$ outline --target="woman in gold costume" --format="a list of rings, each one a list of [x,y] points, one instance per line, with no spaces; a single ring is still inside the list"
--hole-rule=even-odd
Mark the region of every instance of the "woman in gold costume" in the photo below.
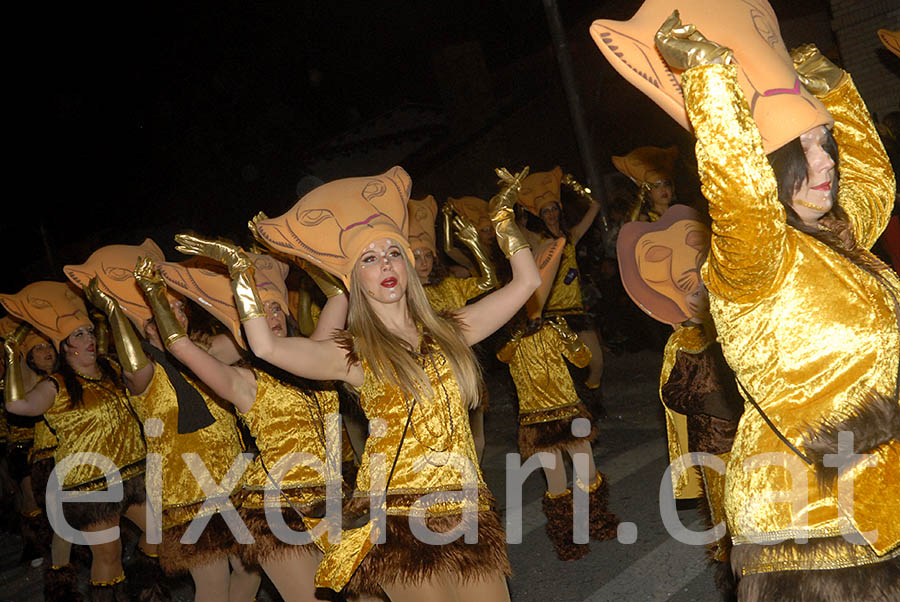
[[[195,588],[195,601],[211,602],[225,600],[250,602],[254,598],[261,578],[257,573],[246,571],[236,557],[237,545],[216,506],[202,508],[207,497],[218,503],[239,503],[241,481],[237,478],[228,491],[206,492],[189,466],[189,462],[203,465],[215,483],[224,485],[226,474],[237,456],[243,451],[233,412],[199,383],[192,374],[166,357],[160,333],[174,323],[186,331],[188,322],[182,297],[171,294],[152,299],[156,303],[165,303],[170,312],[155,325],[149,303],[133,276],[128,276],[141,258],[164,259],[162,251],[148,238],[140,245],[109,245],[96,250],[82,265],[65,265],[64,272],[73,282],[83,287],[88,300],[104,314],[129,393],[131,407],[143,426],[148,453],[157,460],[147,472],[148,502],[157,514],[162,542],[159,548],[159,563],[168,575],[190,572]],[[193,522],[208,521],[193,543],[181,543]],[[155,561],[141,558],[143,566],[150,567]],[[136,328],[144,335],[144,342],[137,336]],[[229,557],[234,568],[230,572]]]
[[[566,359],[578,367],[585,367],[590,362],[590,351],[561,317],[542,318],[541,313],[557,271],[566,240],[561,238],[546,243],[535,258],[540,270],[542,283],[525,305],[526,320],[497,354],[498,359],[508,365],[517,393],[519,409],[518,445],[521,456],[526,459],[538,452],[553,454],[553,465],[542,465],[548,485],[543,498],[543,510],[547,518],[546,529],[559,559],[568,561],[577,560],[588,554],[589,547],[586,536],[584,543],[575,543],[573,520],[575,487],[580,488],[589,504],[588,530],[591,538],[603,540],[615,537],[618,519],[607,510],[608,485],[604,476],[596,470],[591,443],[598,437],[599,430],[591,425],[591,414],[579,399],[566,364]],[[570,489],[562,453],[568,454],[572,459],[574,473]],[[578,457],[588,460],[583,470],[578,464]]]
[[[340,465],[329,467],[326,452],[326,418],[338,415],[337,392],[297,387],[297,379],[270,366],[225,363],[186,337],[167,306],[160,302],[169,286],[191,299],[206,301],[203,307],[213,307],[211,313],[222,321],[236,337],[240,337],[240,324],[227,275],[181,264],[163,263],[158,266],[146,259],[135,270],[135,276],[148,299],[168,351],[223,400],[233,405],[253,436],[259,452],[244,474],[240,514],[252,537],[252,543],[241,545],[237,551],[244,565],[262,567],[286,602],[303,602],[315,600],[313,578],[321,554],[315,543],[306,537],[308,519],[322,515],[328,487],[333,487],[338,498],[341,494]],[[267,255],[249,254],[245,257],[261,297],[260,315],[274,337],[288,337],[286,275],[288,266]],[[342,325],[346,309],[346,294],[333,294],[319,316],[317,327],[327,331]],[[236,250],[233,245],[179,234],[179,250],[191,251],[198,245]],[[219,459],[223,469],[230,467],[234,457]],[[281,518],[268,518],[274,512]]]
[[[600,337],[595,327],[593,316],[586,313],[582,297],[580,274],[576,254],[576,246],[593,223],[600,210],[600,204],[590,196],[590,191],[579,184],[571,174],[564,174],[559,166],[550,171],[532,173],[523,182],[519,197],[520,205],[534,216],[540,219],[541,231],[537,233],[541,243],[563,237],[567,239],[559,269],[544,310],[545,316],[562,316],[588,347],[592,354],[585,386],[590,390],[600,389],[603,370],[603,352]],[[561,184],[565,184],[590,204],[579,222],[567,230],[563,223],[563,206],[561,200]]]
[[[661,148],[648,146],[636,148],[624,156],[613,156],[612,161],[617,170],[629,178],[638,186],[636,201],[626,216],[624,221],[645,221],[656,222],[672,204],[677,202],[673,181],[674,165],[678,155],[677,147]]]
[[[494,332],[521,306],[538,284],[539,277],[527,245],[514,224],[512,206],[521,178],[502,171],[504,190],[492,201],[493,220],[501,249],[509,255],[514,277],[508,285],[453,313],[452,320],[435,315],[414,272],[414,260],[407,239],[410,178],[402,168],[395,167],[382,175],[335,180],[307,194],[286,215],[254,223],[258,236],[276,251],[297,255],[342,279],[349,290],[348,331],[323,341],[296,337],[284,339],[273,336],[260,312],[260,302],[238,254],[222,256],[214,249],[198,244],[195,253],[217,255],[228,264],[234,282],[235,298],[251,348],[258,357],[306,378],[344,381],[359,391],[359,402],[371,425],[351,506],[361,510],[369,507],[373,517],[357,528],[344,530],[339,542],[331,539],[316,575],[316,585],[353,594],[385,592],[392,601],[437,600],[508,601],[505,576],[509,571],[502,528],[477,463],[466,411],[478,401],[479,369],[469,346]],[[465,531],[477,536],[477,543],[466,544],[458,537]],[[385,510],[386,522],[377,517]]]
[[[868,251],[888,221],[895,188],[894,175],[864,104],[849,77],[812,47],[800,47],[790,57],[780,38],[777,18],[762,0],[725,2],[650,0],[627,24],[598,22],[592,28],[596,42],[623,74],[632,71],[610,48],[624,33],[639,43],[657,47],[672,69],[658,65],[667,85],[679,75],[682,95],[657,96],[658,103],[681,99],[682,111],[697,137],[696,152],[701,181],[713,221],[711,251],[702,271],[724,355],[737,376],[746,404],[727,466],[725,509],[734,546],[731,558],[742,600],[894,600],[900,598],[900,521],[895,520],[900,497],[895,478],[900,470],[900,402],[898,398],[900,279]]]
[[[454,311],[464,306],[471,300],[484,294],[497,286],[496,270],[485,247],[480,231],[462,215],[454,215],[454,206],[449,200],[444,206],[442,213],[444,248],[451,249],[453,233],[471,252],[481,273],[478,277],[459,278],[449,273],[438,259],[435,231],[435,219],[437,215],[437,204],[430,194],[423,200],[410,199],[408,206],[410,221],[408,238],[415,260],[415,269],[428,300],[435,312]],[[485,444],[484,433],[484,415],[488,407],[489,399],[486,385],[482,380],[479,404],[468,412],[477,455],[480,463]],[[493,239],[493,228],[490,232]]]
[[[43,416],[58,437],[58,444],[54,457],[57,471],[68,469],[64,477],[57,473],[63,491],[98,491],[118,482],[124,489],[122,500],[111,502],[68,502],[63,504],[63,515],[67,524],[88,534],[118,526],[123,515],[144,530],[146,526],[144,467],[146,451],[139,424],[131,412],[119,367],[107,359],[97,357],[93,326],[88,318],[83,301],[73,293],[69,286],[60,282],[41,281],[30,285],[15,295],[1,295],[0,300],[11,314],[30,323],[54,341],[62,357],[59,371],[42,380],[26,393],[23,386],[17,348],[23,339],[15,336],[6,339],[7,355],[6,406],[9,412],[30,416]],[[90,579],[93,600],[110,600],[125,593],[121,541],[117,536],[112,542],[90,544],[92,559]],[[50,566],[51,580],[64,577],[72,588],[63,595],[72,595],[75,573],[68,561],[68,549],[61,559],[54,547]],[[74,462],[72,456],[81,452],[104,455],[116,467],[108,481],[99,465]],[[155,554],[155,545],[147,544],[142,535],[141,546],[147,554]],[[61,469],[63,460],[68,465]]]

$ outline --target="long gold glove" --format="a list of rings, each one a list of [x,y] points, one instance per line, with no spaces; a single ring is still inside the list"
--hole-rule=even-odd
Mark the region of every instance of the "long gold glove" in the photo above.
[[[805,87],[816,96],[823,96],[839,84],[845,73],[842,69],[835,65],[829,60],[812,44],[806,44],[791,50],[790,54],[799,78]]]
[[[557,332],[569,351],[572,353],[576,353],[584,344],[574,331],[572,330],[564,320],[551,318],[545,321],[545,323],[551,326]]]
[[[517,200],[522,181],[528,174],[530,168],[526,167],[514,176],[504,168],[498,168],[494,170],[501,179],[497,183],[503,187],[500,192],[491,199],[489,206],[489,211],[499,247],[508,259],[517,252],[530,246],[525,237],[516,224],[514,206]]]
[[[452,220],[452,225],[455,231],[455,235],[471,252],[478,264],[481,275],[477,285],[480,290],[487,291],[496,287],[498,283],[495,267],[481,243],[477,229],[471,221],[460,215],[455,215]]]
[[[448,201],[441,207],[441,233],[443,249],[446,255],[465,268],[470,271],[475,267],[468,257],[459,249],[453,243],[453,237],[451,223],[453,218],[456,213],[452,203]]]
[[[87,300],[103,313],[109,324],[110,331],[120,364],[125,372],[134,373],[147,365],[149,361],[141,347],[141,343],[131,324],[118,303],[114,298],[100,290],[97,277],[95,275],[84,288],[84,293]]]
[[[315,324],[312,318],[312,299],[310,293],[304,287],[298,289],[297,319],[300,332],[302,336],[308,337],[315,331]]]
[[[5,389],[5,402],[24,399],[26,394],[22,374],[22,363],[24,359],[20,352],[21,344],[32,327],[28,324],[23,322],[8,336],[3,341],[3,346],[6,354],[5,363],[6,372]]]
[[[733,54],[730,49],[707,39],[691,24],[682,24],[679,13],[676,9],[666,20],[655,35],[655,44],[665,61],[672,67],[679,70],[686,70],[693,67],[711,64],[730,64]]]
[[[148,257],[139,258],[133,273],[139,287],[143,292],[152,311],[157,328],[161,339],[167,349],[176,341],[188,335],[176,317],[170,305],[166,294],[167,288],[165,281],[159,273],[152,259]]]
[[[178,244],[175,249],[185,254],[196,255],[210,258],[224,264],[229,272],[235,304],[241,322],[266,315],[258,293],[254,277],[255,270],[252,262],[241,248],[231,242],[207,239],[189,234],[177,234],[175,239]]]
[[[106,356],[109,352],[109,341],[110,337],[109,326],[107,318],[101,311],[92,307],[89,311],[90,318],[94,326],[94,332],[96,341],[97,357]]]

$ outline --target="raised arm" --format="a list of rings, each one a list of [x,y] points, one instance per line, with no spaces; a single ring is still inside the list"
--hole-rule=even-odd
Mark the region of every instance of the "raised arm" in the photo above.
[[[57,391],[55,382],[51,379],[45,379],[41,381],[26,393],[22,375],[22,366],[24,360],[20,351],[21,343],[30,329],[30,325],[23,323],[9,336],[2,342],[6,356],[5,361],[6,372],[4,393],[6,410],[11,413],[26,416],[39,416],[51,408],[56,398]]]
[[[589,189],[586,188],[576,181],[572,174],[565,174],[561,182],[569,187],[574,192],[589,203],[588,209],[580,221],[571,228],[569,232],[569,238],[573,245],[577,245],[580,240],[587,231],[593,224],[601,208],[600,203],[593,198]]]
[[[784,208],[778,200],[776,181],[763,149],[762,139],[750,113],[748,104],[738,83],[736,65],[724,64],[730,61],[730,51],[703,38],[690,25],[682,26],[676,11],[657,33],[657,46],[668,63],[676,68],[685,69],[681,80],[687,112],[696,135],[696,155],[703,194],[709,200],[709,211],[712,218],[712,239],[708,262],[709,290],[720,298],[747,301],[765,295],[773,288],[785,251],[787,226]]]
[[[341,380],[356,384],[362,384],[362,369],[357,365],[348,368],[345,351],[332,340],[318,341],[302,337],[277,337],[268,326],[253,276],[253,265],[240,248],[230,243],[203,239],[195,236],[181,234],[176,236],[179,252],[204,256],[223,262],[229,270],[235,302],[249,345],[254,354],[266,361],[299,376],[315,380]]]
[[[130,393],[134,395],[144,392],[151,381],[153,374],[154,368],[141,347],[141,342],[128,319],[116,300],[111,296],[100,290],[97,277],[95,275],[84,288],[85,297],[91,303],[105,316],[109,326],[109,333],[116,350],[117,356],[123,370],[123,378]]]
[[[475,267],[470,259],[458,248],[453,243],[453,238],[451,224],[453,218],[454,210],[452,203],[448,200],[442,208],[441,226],[442,242],[443,249],[446,255],[468,270],[473,275],[475,271]]]
[[[504,188],[491,201],[491,218],[500,248],[509,259],[512,272],[512,280],[505,286],[487,295],[478,301],[459,310],[457,314],[466,326],[464,333],[468,344],[472,345],[484,339],[505,324],[525,303],[540,283],[540,276],[529,246],[515,222],[514,206],[521,180],[528,174],[528,168],[526,168],[514,177],[505,170],[497,170]]]
[[[790,52],[796,69],[806,87],[820,99],[835,121],[832,132],[839,149],[839,171],[838,202],[848,215],[858,242],[863,248],[870,249],[886,226],[890,218],[895,198],[895,175],[870,115],[850,76],[825,58],[813,45],[804,45]]]
[[[498,285],[498,280],[495,267],[482,245],[475,225],[469,220],[460,215],[455,215],[451,221],[456,238],[470,250],[478,265],[481,276],[476,280],[479,293],[493,289]]]

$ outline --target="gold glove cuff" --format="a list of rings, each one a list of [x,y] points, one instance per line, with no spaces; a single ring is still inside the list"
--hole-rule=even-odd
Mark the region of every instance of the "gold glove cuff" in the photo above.
[[[233,275],[232,286],[233,295],[239,318],[242,323],[255,318],[266,316],[262,303],[258,295],[256,284],[253,277],[253,269],[249,268]]]
[[[23,359],[17,349],[15,353],[8,353],[6,360],[5,399],[6,403],[16,400],[21,400],[25,398],[26,392],[24,386],[21,368],[21,363]]]
[[[141,343],[132,325],[119,306],[114,300],[115,305],[108,318],[110,330],[120,364],[125,372],[133,373],[148,365],[149,361],[141,347]]]
[[[477,241],[468,241],[465,243],[472,253],[477,263],[482,276],[478,281],[478,288],[483,291],[491,290],[497,286],[498,282],[496,273],[496,269],[492,261],[488,258],[487,254],[481,244]]]
[[[153,313],[155,321],[160,337],[167,350],[176,340],[188,336],[181,324],[176,318],[172,309],[166,296],[166,288],[163,286],[157,288],[150,293],[145,295]]]
[[[524,248],[530,248],[528,241],[515,223],[512,209],[508,208],[501,208],[492,218],[492,222],[494,227],[498,245],[508,259],[517,252]]]

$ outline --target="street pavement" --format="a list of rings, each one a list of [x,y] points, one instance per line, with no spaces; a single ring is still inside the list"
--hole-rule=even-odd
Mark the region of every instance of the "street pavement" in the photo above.
[[[559,561],[545,532],[541,501],[545,486],[540,470],[529,476],[522,487],[522,542],[507,547],[514,574],[509,582],[513,602],[595,602],[718,601],[711,568],[706,561],[704,547],[683,544],[671,536],[664,525],[659,507],[660,485],[667,463],[664,421],[657,394],[661,356],[659,352],[641,351],[607,355],[604,382],[606,417],[599,421],[600,435],[593,449],[598,468],[609,478],[610,508],[623,521],[618,540],[590,543],[591,554],[576,562]],[[510,380],[503,366],[491,361],[486,365],[491,401],[485,425],[487,443],[483,463],[484,476],[505,517],[507,453],[516,453],[516,414]],[[42,567],[34,568],[18,563],[22,544],[17,536],[0,532],[0,601],[21,602],[41,602]],[[190,579],[185,577],[170,582],[174,602],[188,602],[194,598]],[[678,518],[687,529],[701,530],[701,516],[696,509],[678,510]],[[265,581],[258,597],[259,602],[275,602],[282,600],[270,583]],[[126,555],[131,555],[135,538],[126,532],[125,540]],[[87,563],[81,563],[81,572],[87,582]]]

